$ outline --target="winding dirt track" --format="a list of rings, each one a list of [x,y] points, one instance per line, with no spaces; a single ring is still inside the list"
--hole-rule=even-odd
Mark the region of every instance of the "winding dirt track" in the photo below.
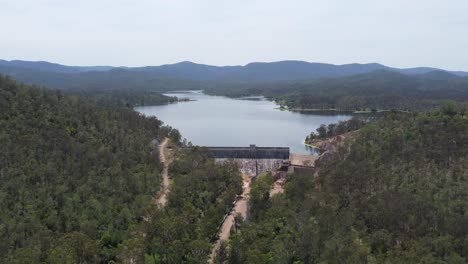
[[[241,196],[225,219],[220,229],[219,238],[216,242],[213,248],[209,259],[209,263],[213,263],[213,260],[216,253],[220,246],[222,241],[226,241],[229,239],[230,233],[232,227],[235,223],[235,216],[240,213],[245,220],[248,212],[248,206],[250,190],[251,177],[247,175],[243,175],[243,191]]]
[[[164,167],[163,168],[162,177],[163,175],[163,180],[160,192],[156,195],[155,200],[156,203],[162,207],[164,207],[167,201],[167,195],[169,191],[169,181],[168,170],[169,164],[170,162],[166,152],[167,152],[167,145],[170,139],[166,138],[165,138],[161,144],[159,146],[159,150],[160,160]]]

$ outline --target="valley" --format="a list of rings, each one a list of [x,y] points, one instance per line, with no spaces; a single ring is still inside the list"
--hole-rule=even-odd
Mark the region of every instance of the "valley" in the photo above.
[[[468,264],[468,0],[293,1],[249,0],[240,1],[146,0],[62,1],[0,0],[0,264],[414,264]]]
[[[369,99],[377,109],[369,109],[367,103],[358,108],[366,114],[357,115],[344,111],[325,111],[337,100],[354,108],[333,91],[336,80],[328,82],[332,87],[329,94],[307,87],[294,94],[287,84],[268,99],[261,94],[269,95],[272,89],[230,97],[209,94],[198,90],[179,91],[145,90],[78,93],[29,86],[15,81],[9,77],[0,77],[0,147],[0,237],[5,243],[0,245],[1,263],[75,263],[79,262],[98,263],[291,263],[343,262],[412,263],[422,258],[429,262],[464,263],[467,253],[464,249],[467,170],[468,123],[464,83],[457,80],[456,93],[448,88],[447,97],[452,101],[405,98],[417,107],[410,110],[400,97],[408,94],[400,88],[398,96]],[[314,100],[320,104],[324,111],[288,111],[295,105],[317,109]],[[385,87],[385,83],[369,85],[363,96],[373,96],[372,87]],[[388,103],[403,102],[400,109],[377,111],[388,107]],[[370,81],[359,80],[350,91],[342,90],[348,99],[354,88]],[[438,80],[431,96],[440,93]],[[151,100],[141,100],[149,93],[155,95]],[[343,79],[347,83],[360,76]],[[222,93],[226,87],[221,85],[218,91]],[[416,111],[423,105],[428,109]]]

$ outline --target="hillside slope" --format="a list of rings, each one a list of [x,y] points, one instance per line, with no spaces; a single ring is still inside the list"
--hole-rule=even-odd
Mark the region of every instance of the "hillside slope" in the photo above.
[[[263,95],[273,98],[282,104],[292,108],[337,109],[341,110],[380,109],[419,110],[433,109],[449,100],[466,101],[468,97],[468,76],[462,72],[451,72],[425,67],[406,69],[394,68],[375,63],[338,65],[297,61],[284,61],[268,63],[251,63],[244,66],[226,66],[222,67],[185,62],[158,66],[138,67],[75,67],[43,62],[11,61],[0,61],[0,72],[29,84],[41,85],[51,88],[62,90],[69,94],[93,97],[103,101],[133,106],[170,103],[178,99],[161,95],[162,92],[177,90],[204,90],[208,93],[235,97],[246,95]]]
[[[44,261],[55,263],[65,263],[69,259],[76,259],[75,252],[81,252],[80,259],[89,263],[112,260],[119,242],[128,237],[131,228],[151,205],[152,196],[159,188],[161,166],[158,161],[158,155],[151,155],[151,141],[167,135],[170,130],[161,127],[161,122],[154,118],[146,118],[128,109],[99,107],[88,100],[65,96],[58,92],[21,85],[8,78],[0,77],[0,241],[0,263],[39,263]]]
[[[262,95],[272,98],[281,104],[291,108],[316,109],[358,110],[369,108],[378,109],[423,110],[432,109],[442,105],[449,101],[455,101],[464,102],[468,101],[468,77],[459,77],[449,73],[439,71],[418,75],[406,75],[384,70],[338,78],[329,78],[305,81],[297,81],[229,86],[220,86],[204,90],[210,94],[234,97],[249,95]]]
[[[197,148],[180,153],[176,152],[174,160],[168,168],[171,179],[171,188],[165,208],[160,208],[153,202],[153,195],[160,191],[162,165],[159,160],[158,145],[162,138],[169,137],[172,144],[177,145],[181,139],[178,131],[164,126],[155,118],[147,118],[130,109],[113,105],[97,105],[94,101],[79,97],[65,95],[61,92],[23,85],[4,77],[0,77],[0,238],[0,263],[144,263],[206,263],[218,230],[223,218],[242,189],[242,179],[236,164],[217,164],[206,151]]]
[[[232,238],[229,251],[221,254],[230,263],[448,263],[466,263],[468,256],[468,217],[467,213],[468,205],[468,116],[456,113],[453,108],[448,107],[441,112],[412,114],[392,113],[376,123],[369,124],[356,133],[354,140],[341,148],[336,158],[320,165],[319,176],[303,175],[291,175],[285,188],[285,193],[269,197],[269,186],[260,180],[253,184],[251,194],[257,197],[251,204],[252,216],[248,223],[238,223],[241,227]]]

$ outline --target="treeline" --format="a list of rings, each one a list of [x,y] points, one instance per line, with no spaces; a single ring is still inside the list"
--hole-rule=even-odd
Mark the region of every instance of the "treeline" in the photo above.
[[[357,130],[364,126],[368,120],[362,117],[354,116],[350,120],[342,121],[337,123],[333,123],[328,125],[322,124],[318,129],[317,127],[316,132],[311,132],[311,134],[306,137],[305,142],[308,143],[316,139],[324,139],[328,137],[331,137],[343,134],[349,132]]]
[[[457,76],[442,72],[432,72],[420,75],[407,75],[386,71],[373,72],[346,77],[298,81],[288,81],[257,84],[253,83],[224,85],[219,85],[215,87],[209,87],[204,90],[208,93],[215,95],[223,95],[231,97],[238,97],[250,95],[263,95],[274,100],[284,107],[299,110],[304,109],[350,111],[404,110],[409,111],[432,110],[440,107],[451,101],[463,103],[468,102],[468,78]]]
[[[163,92],[173,90],[201,90],[206,84],[200,81],[192,80],[181,77],[173,77],[169,76],[149,70],[137,69],[132,70],[123,68],[117,68],[100,71],[70,72],[58,72],[53,70],[41,69],[31,69],[19,67],[0,66],[0,74],[11,76],[18,80],[27,84],[44,86],[65,91],[96,91],[125,90],[132,89],[139,90]]]
[[[203,152],[198,150],[181,154],[169,169],[173,182],[167,207],[159,210],[152,198],[160,190],[160,173],[162,169],[157,148],[158,142],[168,135],[176,144],[180,138],[178,131],[164,126],[155,118],[147,118],[127,108],[114,105],[98,105],[91,100],[65,95],[61,92],[23,85],[5,77],[0,77],[0,241],[0,263],[117,263],[134,261],[152,263],[203,263],[206,259],[218,227],[225,212],[241,189],[241,180],[237,167],[231,164],[218,165]]]
[[[118,89],[120,90],[90,91],[72,91],[66,92],[66,94],[75,95],[88,98],[95,101],[98,105],[117,106],[123,106],[131,108],[138,106],[153,105],[157,105],[173,103],[178,102],[177,97],[170,96],[166,96],[157,91],[155,91],[144,89]]]
[[[64,94],[88,97],[96,101],[100,104],[110,105],[111,104],[131,107],[147,105],[152,105],[165,104],[177,101],[175,97],[164,96],[162,93],[173,90],[188,90],[199,89],[204,86],[201,82],[182,80],[184,79],[174,79],[155,75],[147,72],[129,71],[121,69],[114,69],[106,71],[72,72],[57,72],[45,70],[39,70],[0,66],[0,74],[5,74],[11,76],[27,84],[34,85],[38,85],[63,91]]]
[[[340,149],[335,158],[322,165],[316,177],[309,175],[293,175],[288,178],[284,193],[270,197],[268,189],[262,186],[272,184],[266,180],[253,183],[252,193],[261,192],[250,202],[254,212],[247,223],[237,223],[239,227],[235,232],[229,245],[217,263],[437,263],[466,263],[468,258],[468,219],[467,214],[468,178],[468,116],[452,107],[447,107],[442,111],[426,113],[389,113],[383,119],[367,124],[356,133],[355,137]]]

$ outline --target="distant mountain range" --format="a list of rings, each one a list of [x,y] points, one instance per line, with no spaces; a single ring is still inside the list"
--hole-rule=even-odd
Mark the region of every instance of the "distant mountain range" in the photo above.
[[[249,95],[264,95],[292,108],[330,109],[335,108],[350,110],[363,109],[378,109],[425,110],[441,106],[448,101],[468,102],[468,72],[457,72],[425,67],[402,69],[385,66],[377,63],[336,65],[298,61],[284,61],[268,63],[251,63],[244,66],[226,66],[222,67],[185,62],[158,66],[138,67],[126,67],[94,66],[88,67],[68,66],[47,62],[11,61],[0,61],[0,74],[7,75],[24,83],[44,86],[65,91],[71,94],[107,98],[130,105],[140,105],[148,103],[158,103],[173,100],[160,95],[164,92],[178,90],[202,90],[210,94],[237,97]]]
[[[17,70],[23,69],[24,70],[32,70],[53,72],[62,73],[74,73],[94,71],[106,71],[110,70],[115,67],[107,66],[92,66],[88,67],[84,66],[68,66],[49,62],[43,61],[33,61],[11,60],[13,61],[0,60],[0,67],[14,68]]]
[[[181,79],[197,81],[247,82],[266,82],[315,79],[320,78],[331,78],[342,77],[382,70],[390,71],[410,75],[426,74],[435,71],[454,76],[468,76],[468,72],[458,71],[446,71],[442,69],[423,67],[403,69],[385,66],[377,63],[336,65],[321,63],[313,63],[301,61],[284,61],[265,63],[258,62],[250,63],[244,66],[215,66],[199,64],[186,61],[178,63],[158,66],[136,67],[88,66],[69,66],[42,61],[37,62],[16,60],[12,61],[0,60],[0,73],[6,74],[27,82],[36,75],[40,80],[42,77],[69,78],[69,75],[91,74],[97,77],[101,74],[106,76],[123,74],[127,76],[134,75],[143,78],[158,78]]]
[[[265,83],[250,83],[241,85],[219,85],[211,87],[205,89],[204,93],[231,97],[239,97],[253,95],[263,95],[291,108],[302,109],[330,109],[353,110],[370,108],[379,109],[420,110],[427,110],[443,105],[449,101],[468,102],[468,77],[461,77],[445,71],[433,71],[421,74],[409,75],[387,70],[376,70],[376,71],[335,78],[320,78],[309,80],[286,81]]]

